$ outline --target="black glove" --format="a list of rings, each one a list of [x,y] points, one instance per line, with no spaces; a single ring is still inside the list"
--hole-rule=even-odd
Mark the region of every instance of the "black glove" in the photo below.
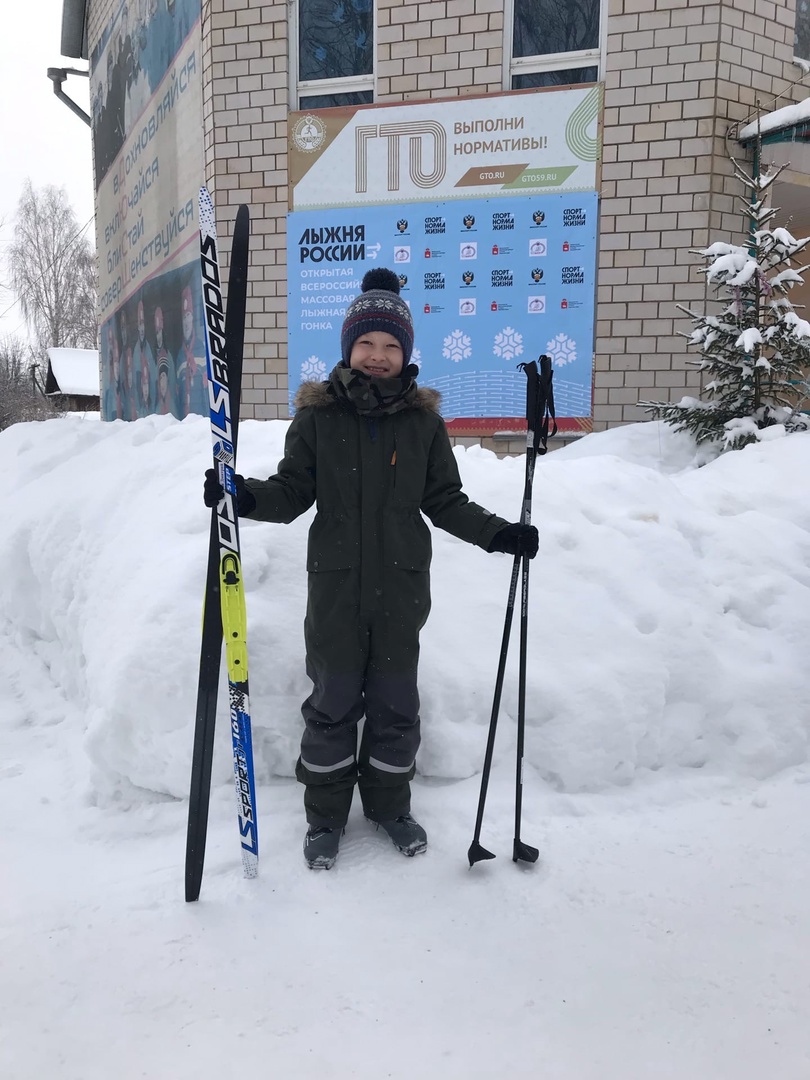
[[[516,523],[507,525],[495,534],[487,550],[491,552],[500,552],[513,555],[526,555],[530,558],[534,558],[538,552],[539,542],[538,530],[533,526]]]
[[[211,508],[216,507],[224,496],[224,490],[221,484],[216,470],[212,468],[205,471],[205,475],[203,499],[206,507]]]
[[[224,490],[219,480],[217,471],[212,468],[206,470],[203,496],[205,505],[210,508],[216,507],[224,495]],[[240,517],[250,514],[256,508],[256,499],[246,486],[243,477],[239,474],[234,474],[237,500],[237,511]]]

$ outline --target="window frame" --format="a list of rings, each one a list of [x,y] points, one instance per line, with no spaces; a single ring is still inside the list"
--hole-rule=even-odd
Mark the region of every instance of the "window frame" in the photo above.
[[[794,47],[792,50],[792,58],[794,63],[803,68],[805,75],[810,64],[810,56],[806,57],[802,57],[797,54]],[[795,12],[795,17],[793,30],[794,32],[794,40],[793,45],[795,45],[795,41],[797,34],[799,15],[799,8],[797,0]],[[808,19],[810,22],[810,13],[808,13]]]
[[[301,109],[300,98],[305,97],[347,93],[355,93],[371,91],[373,103],[377,98],[377,39],[378,25],[376,0],[372,0],[372,70],[370,74],[318,80],[299,80],[299,5],[302,0],[293,0],[288,4],[289,16],[289,112],[306,111]]]
[[[514,16],[515,4],[520,0],[504,0],[503,61],[502,87],[504,91],[511,91],[513,77],[522,75],[547,73],[576,68],[597,67],[597,81],[603,81],[606,69],[608,8],[608,0],[599,0],[600,9],[599,44],[595,49],[520,57],[512,57],[514,26]]]

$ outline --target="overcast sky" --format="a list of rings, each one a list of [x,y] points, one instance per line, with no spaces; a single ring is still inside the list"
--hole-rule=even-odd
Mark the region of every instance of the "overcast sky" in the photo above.
[[[93,216],[94,202],[90,128],[53,94],[53,83],[46,77],[48,67],[89,68],[86,62],[60,57],[62,0],[28,0],[23,4],[3,3],[4,25],[0,40],[0,145],[3,151],[0,169],[0,284],[9,281],[4,257],[13,234],[15,213],[25,178],[29,177],[36,188],[51,184],[64,186],[81,226]],[[13,295],[0,288],[0,336],[25,331],[22,315]],[[70,75],[63,88],[86,112],[88,108],[88,79]],[[92,224],[87,234],[95,244]]]

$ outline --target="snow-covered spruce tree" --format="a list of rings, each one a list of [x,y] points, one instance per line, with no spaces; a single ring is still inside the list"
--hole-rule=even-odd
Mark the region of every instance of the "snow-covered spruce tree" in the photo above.
[[[691,432],[699,444],[715,445],[718,450],[737,449],[762,437],[763,430],[780,425],[788,432],[810,429],[810,417],[801,411],[809,405],[810,323],[799,317],[787,294],[794,285],[802,283],[807,266],[793,267],[794,258],[810,244],[810,238],[796,240],[785,228],[770,228],[778,209],[767,206],[772,186],[784,166],[754,178],[736,160],[732,159],[736,176],[754,194],[754,200],[743,208],[750,222],[749,247],[718,242],[694,252],[707,262],[700,270],[718,294],[719,314],[700,314],[678,305],[695,323],[691,334],[681,334],[701,352],[699,358],[688,360],[699,369],[704,380],[700,398],[685,397],[677,402],[639,402],[643,407],[679,430]]]

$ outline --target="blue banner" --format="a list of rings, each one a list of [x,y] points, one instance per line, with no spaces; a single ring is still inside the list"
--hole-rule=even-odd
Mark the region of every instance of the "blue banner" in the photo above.
[[[519,196],[291,212],[287,224],[290,401],[303,380],[324,378],[340,358],[339,333],[348,303],[358,294],[364,273],[373,266],[386,266],[398,273],[402,295],[412,311],[415,327],[414,362],[420,366],[419,383],[441,391],[444,418],[521,417],[525,414],[525,377],[516,370],[518,364],[548,353],[553,361],[557,416],[590,418],[596,269],[597,193],[590,191],[530,197]]]

